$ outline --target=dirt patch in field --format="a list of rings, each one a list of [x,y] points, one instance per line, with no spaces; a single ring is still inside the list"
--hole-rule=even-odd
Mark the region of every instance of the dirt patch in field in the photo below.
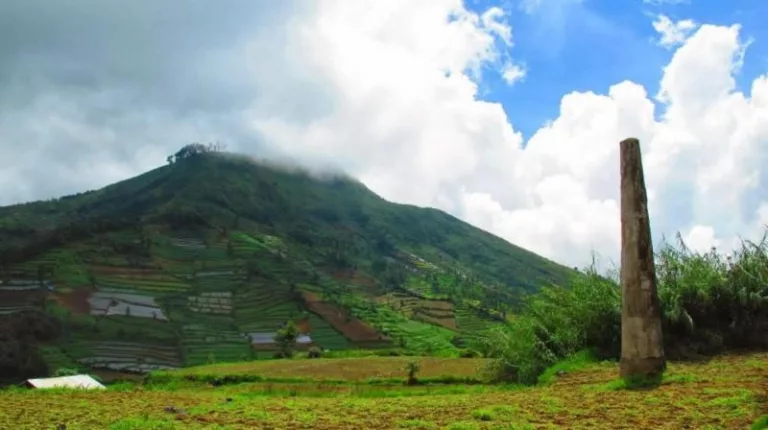
[[[90,314],[90,306],[88,299],[91,294],[91,290],[81,289],[76,289],[67,293],[62,293],[58,292],[51,295],[52,299],[58,304],[74,313],[83,314]]]
[[[353,342],[383,341],[386,342],[392,339],[382,334],[364,322],[352,316],[345,310],[331,303],[327,302],[319,301],[319,297],[315,293],[304,292],[305,303],[309,310],[317,314],[348,339]]]
[[[367,290],[375,289],[378,285],[378,282],[373,278],[362,272],[354,270],[340,270],[329,273],[335,280],[348,284],[362,287]]]
[[[0,290],[0,303],[8,305],[32,303],[45,297],[45,292],[38,290],[20,290],[16,291],[12,290]]]
[[[313,292],[306,291],[302,291],[302,296],[305,302],[309,303],[310,302],[321,302],[322,298],[317,294]]]
[[[430,310],[443,311],[453,312],[454,306],[452,302],[441,300],[428,300],[420,299],[417,304],[418,308],[426,310]]]

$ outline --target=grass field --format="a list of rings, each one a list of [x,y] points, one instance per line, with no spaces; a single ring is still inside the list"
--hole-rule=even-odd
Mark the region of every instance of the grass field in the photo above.
[[[271,360],[193,367],[171,372],[165,372],[157,374],[162,380],[183,379],[189,377],[205,380],[211,380],[224,375],[236,379],[248,380],[291,381],[356,382],[405,382],[407,373],[405,368],[410,361],[416,361],[421,368],[419,375],[422,380],[439,382],[462,380],[468,382],[479,382],[479,372],[487,360],[481,359],[464,359],[429,357],[368,357],[360,358],[285,360]]]
[[[160,386],[120,384],[100,392],[65,390],[40,391],[16,389],[0,392],[0,428],[29,429],[53,428],[63,423],[67,430],[90,429],[185,429],[190,428],[243,429],[488,429],[748,429],[768,413],[768,353],[740,356],[723,356],[706,363],[690,364],[671,363],[662,385],[650,390],[626,390],[617,379],[618,369],[616,363],[597,363],[569,371],[546,385],[527,388],[503,386],[422,386],[328,385],[321,382],[298,384],[255,383],[214,386],[192,382],[175,382]],[[323,377],[338,371],[338,367],[307,360],[257,363],[260,370],[280,374],[302,374],[313,377]],[[423,363],[422,373],[435,372],[444,367],[469,372],[471,360],[454,359],[439,363]],[[356,359],[359,375],[374,376],[381,370],[381,359]],[[233,370],[232,365],[197,368],[219,371],[223,377]],[[390,359],[393,368],[402,363],[396,359]]]

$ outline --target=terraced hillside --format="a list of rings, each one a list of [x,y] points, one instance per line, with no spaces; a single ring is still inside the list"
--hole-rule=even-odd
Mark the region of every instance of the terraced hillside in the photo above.
[[[267,339],[287,320],[303,321],[302,329],[312,344],[331,349],[396,347],[452,355],[463,337],[503,320],[495,317],[514,305],[519,295],[551,282],[564,283],[574,272],[435,210],[395,204],[382,200],[358,182],[344,177],[315,178],[301,171],[273,166],[230,154],[200,153],[186,157],[176,156],[173,163],[103,189],[54,200],[0,208],[0,313],[11,314],[34,308],[56,317],[63,330],[58,342],[44,344],[44,355],[53,369],[65,361],[111,369],[141,370],[270,356],[275,348],[255,339]]]

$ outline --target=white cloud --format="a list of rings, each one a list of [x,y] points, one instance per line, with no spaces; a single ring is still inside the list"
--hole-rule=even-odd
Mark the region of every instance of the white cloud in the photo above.
[[[449,78],[438,72],[447,64],[468,65],[493,61],[491,32],[464,11],[449,8],[458,4],[445,1],[441,14],[456,14],[462,26],[426,16],[439,9],[434,2],[430,11],[418,6],[412,13],[420,16],[397,22],[403,33],[415,35],[411,43],[393,44],[384,39],[385,31],[359,31],[352,37],[335,25],[311,31],[312,38],[301,43],[319,59],[311,65],[334,86],[338,105],[333,114],[302,126],[287,125],[284,120],[254,121],[256,128],[296,154],[343,154],[357,162],[357,175],[387,198],[410,203],[438,206],[518,244],[568,264],[586,264],[593,249],[609,257],[617,257],[620,240],[618,198],[618,142],[629,135],[639,137],[643,144],[655,236],[683,231],[704,245],[717,244],[751,227],[754,213],[744,201],[760,190],[760,161],[768,135],[767,86],[759,80],[751,97],[735,91],[734,75],[745,46],[738,40],[739,28],[705,25],[683,42],[664,71],[658,98],[666,104],[661,120],[656,120],[654,104],[643,87],[628,81],[612,86],[607,95],[574,92],[563,97],[558,118],[535,133],[523,150],[521,136],[512,128],[499,105],[480,101],[471,75],[453,74]],[[387,16],[402,16],[392,8]],[[452,40],[451,48],[443,47],[442,42]],[[371,45],[380,47],[374,57]],[[321,12],[334,14],[333,8]]]
[[[501,38],[507,46],[512,44],[512,31],[510,26],[504,22],[504,11],[498,7],[491,7],[481,15],[481,21],[485,29]]]
[[[508,85],[512,85],[524,79],[526,72],[525,68],[523,66],[516,64],[510,62],[505,65],[501,72],[502,78]]]
[[[688,248],[696,252],[700,252],[704,253],[709,251],[711,249],[720,247],[722,241],[716,237],[715,229],[711,226],[694,225],[683,237],[683,241]]]
[[[60,110],[55,103],[40,111],[49,118],[38,123],[31,108],[15,116],[0,116],[0,150],[24,168],[3,176],[0,184],[23,183],[37,175],[32,167],[46,155],[45,151],[5,150],[2,140],[34,143],[73,136],[84,148],[81,163],[57,174],[76,191],[112,179],[106,167],[88,176],[90,165],[123,166],[123,176],[164,160],[164,150],[148,151],[163,141],[220,138],[239,150],[260,154],[264,146],[250,146],[250,142],[267,142],[270,147],[307,163],[339,165],[386,198],[402,202],[439,207],[500,236],[569,265],[587,264],[592,250],[615,259],[619,250],[618,141],[632,135],[642,141],[654,235],[673,236],[678,230],[697,247],[728,246],[739,233],[753,238],[768,221],[768,199],[763,198],[768,178],[768,77],[757,78],[748,93],[737,92],[734,77],[744,59],[745,44],[739,38],[740,27],[703,25],[682,41],[663,72],[658,95],[649,95],[644,87],[629,81],[615,83],[606,94],[575,92],[562,96],[558,116],[536,132],[526,144],[499,104],[478,100],[479,71],[523,63],[505,53],[514,40],[514,33],[497,11],[473,14],[458,0],[406,1],[324,0],[288,19],[265,19],[273,25],[260,27],[260,34],[248,34],[205,56],[240,78],[248,75],[251,84],[224,88],[251,100],[245,109],[230,108],[215,118],[198,113],[180,119],[153,111],[151,119],[142,108],[99,126],[88,126],[74,103]],[[110,158],[109,151],[98,151],[102,142],[123,142],[124,152]],[[239,118],[247,118],[247,128],[234,136],[226,133],[240,125]],[[67,117],[66,126],[48,114],[56,112]],[[663,112],[656,112],[653,97],[662,103]],[[144,153],[140,164],[129,154]]]
[[[655,30],[660,34],[659,45],[669,49],[681,44],[685,42],[689,35],[697,28],[698,24],[689,19],[682,20],[675,22],[665,15],[658,15],[657,19],[652,24]]]

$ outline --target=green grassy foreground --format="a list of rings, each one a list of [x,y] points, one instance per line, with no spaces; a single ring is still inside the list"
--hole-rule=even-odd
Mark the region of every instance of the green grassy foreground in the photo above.
[[[355,376],[348,384],[331,384],[310,378],[321,377],[323,368],[332,373],[339,368],[307,359],[242,365],[255,366],[268,378],[291,368],[306,381],[301,383],[237,383],[218,386],[179,378],[143,385],[117,384],[102,392],[65,390],[40,391],[16,389],[0,392],[0,428],[29,429],[55,428],[62,423],[68,430],[83,429],[357,429],[544,429],[552,428],[593,429],[651,428],[656,429],[763,429],[768,411],[768,353],[723,356],[701,363],[671,363],[661,385],[651,390],[627,390],[617,378],[617,363],[571,363],[559,366],[566,374],[545,373],[540,384],[534,387],[487,385],[424,385],[407,387],[402,384],[380,385],[365,383]],[[358,374],[368,371],[373,378],[389,362],[391,370],[403,372],[401,359],[359,358],[346,360],[356,362]],[[453,359],[449,362],[422,361],[421,374],[439,374],[443,365],[466,371],[478,364],[466,359]],[[227,375],[235,366],[204,367],[184,371]]]

